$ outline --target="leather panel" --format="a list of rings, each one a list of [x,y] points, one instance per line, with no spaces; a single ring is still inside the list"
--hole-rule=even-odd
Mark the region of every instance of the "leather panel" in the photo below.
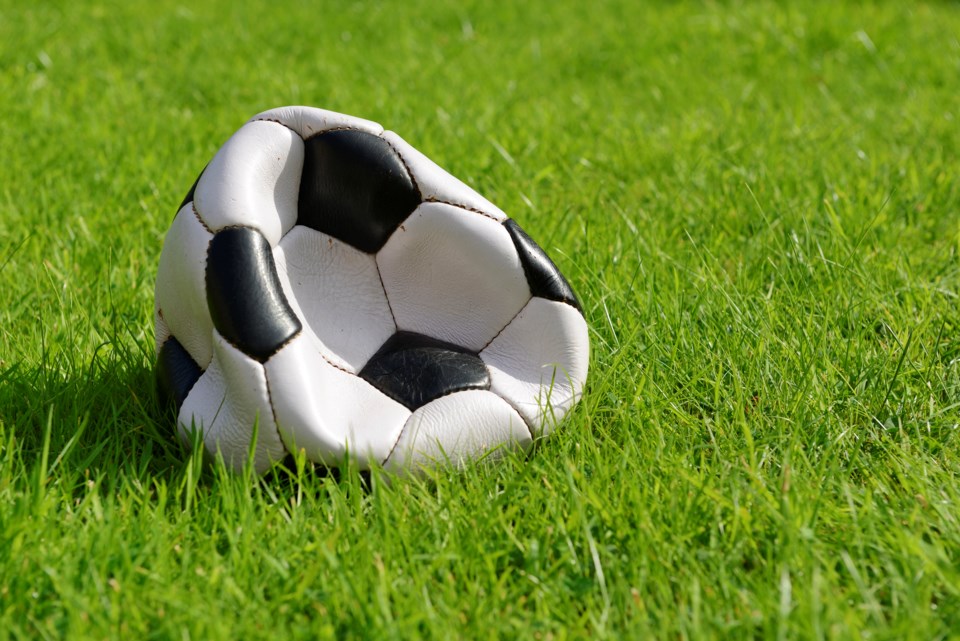
[[[202,431],[203,441],[208,452],[212,454],[221,453],[226,464],[237,470],[245,465],[253,438],[256,424],[257,440],[254,447],[254,468],[259,473],[263,473],[275,462],[283,459],[288,454],[277,432],[269,400],[269,394],[262,365],[239,352],[216,333],[214,339],[214,354],[209,367],[196,382],[180,409],[178,424],[180,436],[189,442],[189,433],[194,427]]]
[[[163,344],[159,350],[156,371],[157,379],[161,396],[167,400],[173,402],[178,411],[192,388],[203,372],[200,367],[190,356],[176,338],[169,337]]]
[[[298,223],[337,238],[364,252],[371,253],[378,251],[394,231],[420,203],[420,196],[398,155],[382,138],[367,132],[352,130],[325,132],[306,141],[303,175],[300,185]]]
[[[446,204],[424,203],[397,231],[377,257],[384,286],[398,329],[428,335],[475,352],[483,348],[529,300],[530,294],[517,252],[503,226],[490,218]]]
[[[437,398],[457,391],[490,388],[490,376],[482,360],[476,355],[457,346],[422,335],[409,332],[398,332],[373,356],[360,373],[361,377],[388,396],[412,410],[416,409]]]
[[[533,296],[537,296],[551,300],[564,302],[582,311],[579,302],[569,284],[553,262],[528,234],[515,221],[511,219],[504,222],[504,226],[508,231],[518,251]]]
[[[263,362],[302,328],[301,324],[286,299],[276,270],[273,254],[267,239],[256,230],[248,228],[227,228],[215,234],[208,248],[206,277],[207,299],[213,324],[224,338],[249,356]]]
[[[420,408],[409,418],[393,451],[383,465],[386,470],[398,473],[415,472],[420,468],[432,468],[449,464],[460,467],[469,461],[482,457],[502,455],[507,448],[528,448],[533,441],[524,421],[512,407],[494,393],[481,390],[469,390],[442,397]]]
[[[211,337],[213,326],[207,305],[205,279],[207,251],[212,235],[202,226],[189,203],[177,214],[165,239],[159,262],[155,294],[155,305],[162,313],[166,327],[178,340],[196,362],[204,369],[212,357]]]
[[[309,138],[332,129],[356,129],[378,135],[383,134],[383,127],[375,122],[335,112],[317,108],[302,106],[289,106],[272,109],[254,116],[251,121],[265,120],[278,122],[291,129],[304,139]]]
[[[579,399],[587,374],[589,362],[589,342],[587,325],[582,315],[570,305],[535,297],[479,356],[489,367],[491,378],[491,390],[506,399],[523,417],[536,435],[547,435]]]
[[[155,298],[154,311],[155,343],[155,353],[159,353],[160,349],[162,346],[170,336],[170,331],[163,317],[159,304]]]
[[[294,132],[279,124],[271,122],[250,122],[237,131],[221,148],[201,176],[194,195],[195,207],[208,228],[215,232],[228,226],[244,226],[258,229],[274,247],[283,235],[297,222],[297,202],[304,152],[302,139]]]
[[[506,214],[471,188],[439,166],[392,131],[385,131],[383,136],[397,151],[412,174],[424,201],[439,201],[457,205],[467,209],[478,210],[500,221],[507,219]]]
[[[274,251],[278,274],[288,301],[305,326],[310,330],[341,365],[356,373],[396,330],[374,257],[326,234],[298,225],[285,236]]]
[[[333,466],[341,464],[347,453],[358,462],[361,469],[366,469],[386,458],[410,414],[409,410],[381,393],[361,378],[333,367],[323,359],[305,335],[300,335],[285,346],[265,364],[280,432],[288,448],[294,452],[303,447],[309,459]]]

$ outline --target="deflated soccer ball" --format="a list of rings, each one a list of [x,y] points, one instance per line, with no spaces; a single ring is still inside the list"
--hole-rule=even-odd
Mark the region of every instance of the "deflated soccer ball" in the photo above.
[[[156,285],[155,320],[159,387],[177,406],[178,433],[185,439],[197,429],[206,448],[238,469],[251,453],[258,473],[300,448],[313,461],[334,467],[351,457],[362,470],[379,464],[394,472],[465,461],[510,447],[525,448],[550,431],[578,400],[587,375],[589,347],[586,322],[572,288],[540,247],[503,212],[392,133],[373,122],[309,107],[284,107],[258,114],[234,134],[211,160],[185,198],[164,241]]]

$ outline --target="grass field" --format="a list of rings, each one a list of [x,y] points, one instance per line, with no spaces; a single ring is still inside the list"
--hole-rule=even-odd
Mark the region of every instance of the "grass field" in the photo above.
[[[940,639],[960,637],[960,93],[960,5],[953,3],[597,2],[447,3],[41,2],[0,1],[0,534],[0,638],[247,639],[373,638]],[[353,469],[335,478],[301,468],[260,479],[206,468],[174,442],[171,416],[158,407],[153,388],[153,283],[164,233],[193,178],[227,137],[255,112],[283,104],[309,104],[374,119],[393,129],[513,216],[550,252],[578,292],[592,332],[592,369],[584,400],[556,434],[530,454],[425,481],[364,479]]]

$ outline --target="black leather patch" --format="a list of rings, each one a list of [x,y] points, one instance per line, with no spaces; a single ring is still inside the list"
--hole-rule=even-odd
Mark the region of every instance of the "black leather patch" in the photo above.
[[[259,232],[250,228],[232,227],[223,229],[213,236],[208,249],[206,276],[207,300],[214,326],[226,340],[251,357],[263,363],[284,344],[301,330],[301,324],[286,299],[280,283],[270,245]]]
[[[159,351],[156,371],[158,387],[162,397],[175,403],[177,412],[192,388],[201,375],[203,371],[177,339],[171,336],[164,342]]]
[[[201,171],[178,208],[177,212],[187,204],[194,200],[195,191],[201,177],[206,169],[204,166],[204,170]]]
[[[489,373],[483,361],[475,354],[457,346],[416,333],[402,331],[394,334],[366,364],[359,375],[389,397],[414,410],[437,398],[453,392],[474,389],[489,389],[491,383]]]
[[[568,303],[582,313],[581,305],[571,287],[554,263],[532,238],[512,219],[508,219],[503,223],[509,233],[518,252],[532,295],[550,300]]]
[[[381,249],[390,236],[421,202],[420,193],[399,156],[387,142],[378,136],[365,132],[353,130],[340,130],[320,134],[305,141],[305,155],[299,195],[298,223],[330,235],[368,253],[373,253]]]

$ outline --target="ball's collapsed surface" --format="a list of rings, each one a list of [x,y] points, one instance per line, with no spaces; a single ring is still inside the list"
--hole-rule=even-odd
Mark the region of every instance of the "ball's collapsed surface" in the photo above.
[[[206,448],[239,468],[251,452],[258,472],[302,447],[310,460],[334,466],[351,457],[363,469],[377,464],[398,472],[448,462],[456,464],[505,447],[525,447],[551,430],[578,400],[587,375],[589,347],[586,323],[573,290],[541,248],[503,212],[392,133],[369,121],[309,107],[284,107],[256,115],[219,150],[185,198],[166,237],[158,270],[155,313],[160,388],[175,402],[180,436],[199,430]]]

